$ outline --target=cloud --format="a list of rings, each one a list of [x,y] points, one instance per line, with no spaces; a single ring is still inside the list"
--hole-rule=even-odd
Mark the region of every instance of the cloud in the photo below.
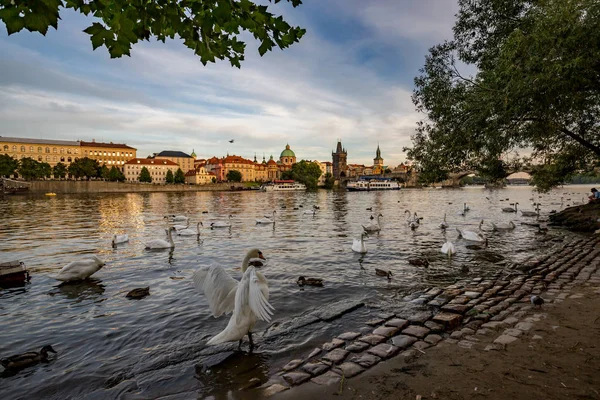
[[[394,8],[394,1],[367,2],[357,13],[348,4],[344,24],[354,21],[363,25],[371,34],[341,43],[321,34],[324,30],[310,24],[312,14],[293,14],[301,23],[307,22],[308,33],[301,42],[284,51],[275,51],[261,58],[249,49],[241,71],[222,62],[204,67],[190,50],[177,41],[163,43],[142,43],[135,46],[131,58],[109,60],[105,50],[92,51],[79,47],[82,39],[71,30],[62,35],[60,30],[45,40],[44,45],[0,36],[0,117],[3,122],[0,135],[123,142],[137,148],[140,156],[167,149],[191,152],[192,147],[199,156],[223,155],[228,152],[252,158],[255,153],[277,156],[288,142],[299,158],[329,160],[338,137],[349,151],[349,162],[370,164],[379,141],[386,164],[395,165],[404,159],[401,147],[409,145],[418,117],[410,100],[413,71],[398,64],[395,54],[387,61],[385,50],[389,45],[364,53],[369,43],[389,41],[389,34],[395,24],[402,22],[399,36],[428,41],[441,29],[447,7],[443,5],[431,13],[433,20],[425,24],[427,7],[417,7],[406,1],[404,14]],[[52,52],[65,41],[76,48],[73,55],[58,58]],[[427,47],[421,46],[419,52],[402,54],[403,59],[422,59]],[[324,6],[324,13],[332,12],[342,3],[334,1]],[[63,15],[61,29],[69,24],[71,15]],[[444,0],[438,0],[439,4],[455,3]],[[237,139],[233,145],[227,142],[232,138]]]

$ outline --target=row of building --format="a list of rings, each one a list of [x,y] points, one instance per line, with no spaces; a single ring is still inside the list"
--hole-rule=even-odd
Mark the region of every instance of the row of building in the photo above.
[[[138,158],[136,149],[125,144],[97,142],[93,140],[89,142],[5,137],[0,136],[0,153],[19,159],[29,157],[41,162],[46,162],[52,167],[59,163],[68,165],[78,158],[87,157],[98,161],[100,165],[115,166],[123,172],[127,181],[136,182],[142,169],[147,168],[155,183],[165,183],[167,174],[170,169],[174,174],[180,168],[185,174],[186,183],[197,184],[226,181],[229,171],[234,170],[241,172],[243,182],[270,181],[281,178],[283,172],[290,170],[297,161],[295,154],[288,143],[277,161],[271,155],[268,162],[264,155],[261,163],[255,155],[253,160],[234,155],[204,159],[198,159],[194,151],[190,154],[179,151],[163,151],[144,158]],[[322,172],[319,184],[323,184],[327,173],[332,174],[337,181],[367,175],[382,175],[388,168],[383,162],[378,144],[373,166],[347,163],[347,153],[338,140],[336,151],[332,153],[332,162],[312,161],[319,166]],[[410,168],[402,164],[394,170]]]

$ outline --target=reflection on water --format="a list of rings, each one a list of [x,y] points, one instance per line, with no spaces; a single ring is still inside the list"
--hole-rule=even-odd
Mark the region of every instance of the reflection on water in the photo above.
[[[550,246],[546,236],[521,223],[536,220],[500,211],[507,203],[518,201],[523,209],[533,210],[532,202],[542,202],[542,216],[586,195],[589,186],[563,188],[539,198],[526,186],[493,191],[476,188],[457,190],[405,190],[390,192],[356,193],[324,191],[301,193],[265,193],[255,192],[114,194],[0,198],[0,261],[21,260],[32,270],[32,283],[22,288],[0,289],[0,357],[35,349],[50,343],[59,353],[55,361],[0,380],[0,390],[4,398],[79,398],[94,391],[96,398],[115,398],[134,381],[138,392],[150,398],[186,391],[219,396],[238,389],[251,376],[263,381],[292,357],[303,354],[342,330],[356,328],[380,306],[404,307],[406,295],[423,288],[446,284],[457,279],[496,274],[508,266]],[[193,271],[204,265],[222,265],[237,279],[241,277],[240,262],[249,247],[260,247],[268,260],[262,271],[269,281],[271,301],[276,310],[271,324],[260,323],[255,327],[256,354],[233,353],[206,374],[207,356],[237,347],[208,348],[203,344],[227,325],[227,317],[216,319],[210,315],[205,298],[197,293],[189,281]],[[174,236],[175,249],[148,252],[143,244],[148,240],[165,237],[165,214],[189,215],[191,227],[202,220],[201,236]],[[98,254],[107,264],[88,281],[60,285],[52,277],[61,267],[83,254]],[[458,240],[455,227],[477,231],[480,220],[498,223],[516,222],[516,230],[503,232],[482,232],[488,239],[488,247]],[[311,313],[327,305],[350,302],[363,299],[368,305],[328,324],[311,318]],[[366,237],[367,254],[358,254],[351,251],[352,239],[358,236],[371,215],[383,214],[381,232]],[[150,286],[150,296],[136,302],[127,301],[125,294],[133,288]],[[300,275],[323,279],[324,287],[299,288],[296,282]],[[408,209],[424,218],[414,232],[407,226],[404,211]],[[450,259],[440,252],[440,246],[448,239],[457,247],[457,254]],[[128,233],[130,242],[111,248],[113,234]],[[231,213],[231,229],[209,229],[210,222],[225,221]],[[255,220],[275,211],[276,224],[260,225]],[[392,280],[375,275],[375,267],[392,271]],[[410,257],[428,260],[428,267],[408,264]],[[444,232],[438,228],[445,212],[450,228]],[[319,207],[314,216],[303,212],[315,206]],[[465,201],[471,210],[459,216]]]

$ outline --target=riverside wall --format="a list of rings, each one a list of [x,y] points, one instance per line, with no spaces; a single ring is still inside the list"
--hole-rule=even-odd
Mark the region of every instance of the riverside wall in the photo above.
[[[147,192],[188,192],[211,191],[231,191],[233,186],[237,191],[245,187],[240,183],[220,183],[201,185],[183,185],[181,184],[175,185],[129,183],[98,181],[34,181],[28,182],[30,188],[29,193],[34,194],[42,194],[51,192],[59,194],[101,193],[124,193]]]

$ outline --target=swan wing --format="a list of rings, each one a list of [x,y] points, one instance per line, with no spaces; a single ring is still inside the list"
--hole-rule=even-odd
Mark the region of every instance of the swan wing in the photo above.
[[[236,323],[240,324],[244,313],[241,311],[248,306],[259,320],[270,321],[273,308],[268,301],[269,294],[268,283],[264,276],[256,271],[254,267],[250,266],[245,272],[239,285],[235,297],[235,307]]]
[[[214,317],[218,317],[224,314],[228,314],[234,310],[236,292],[239,282],[233,278],[220,266],[205,266],[195,271],[192,277],[195,287],[200,293],[205,295],[208,301],[210,310]]]
[[[55,278],[58,280],[65,281],[77,279],[84,279],[90,276],[94,273],[98,271],[101,267],[95,260],[91,259],[86,259],[82,260],[76,261],[71,262],[63,267],[59,272]]]

